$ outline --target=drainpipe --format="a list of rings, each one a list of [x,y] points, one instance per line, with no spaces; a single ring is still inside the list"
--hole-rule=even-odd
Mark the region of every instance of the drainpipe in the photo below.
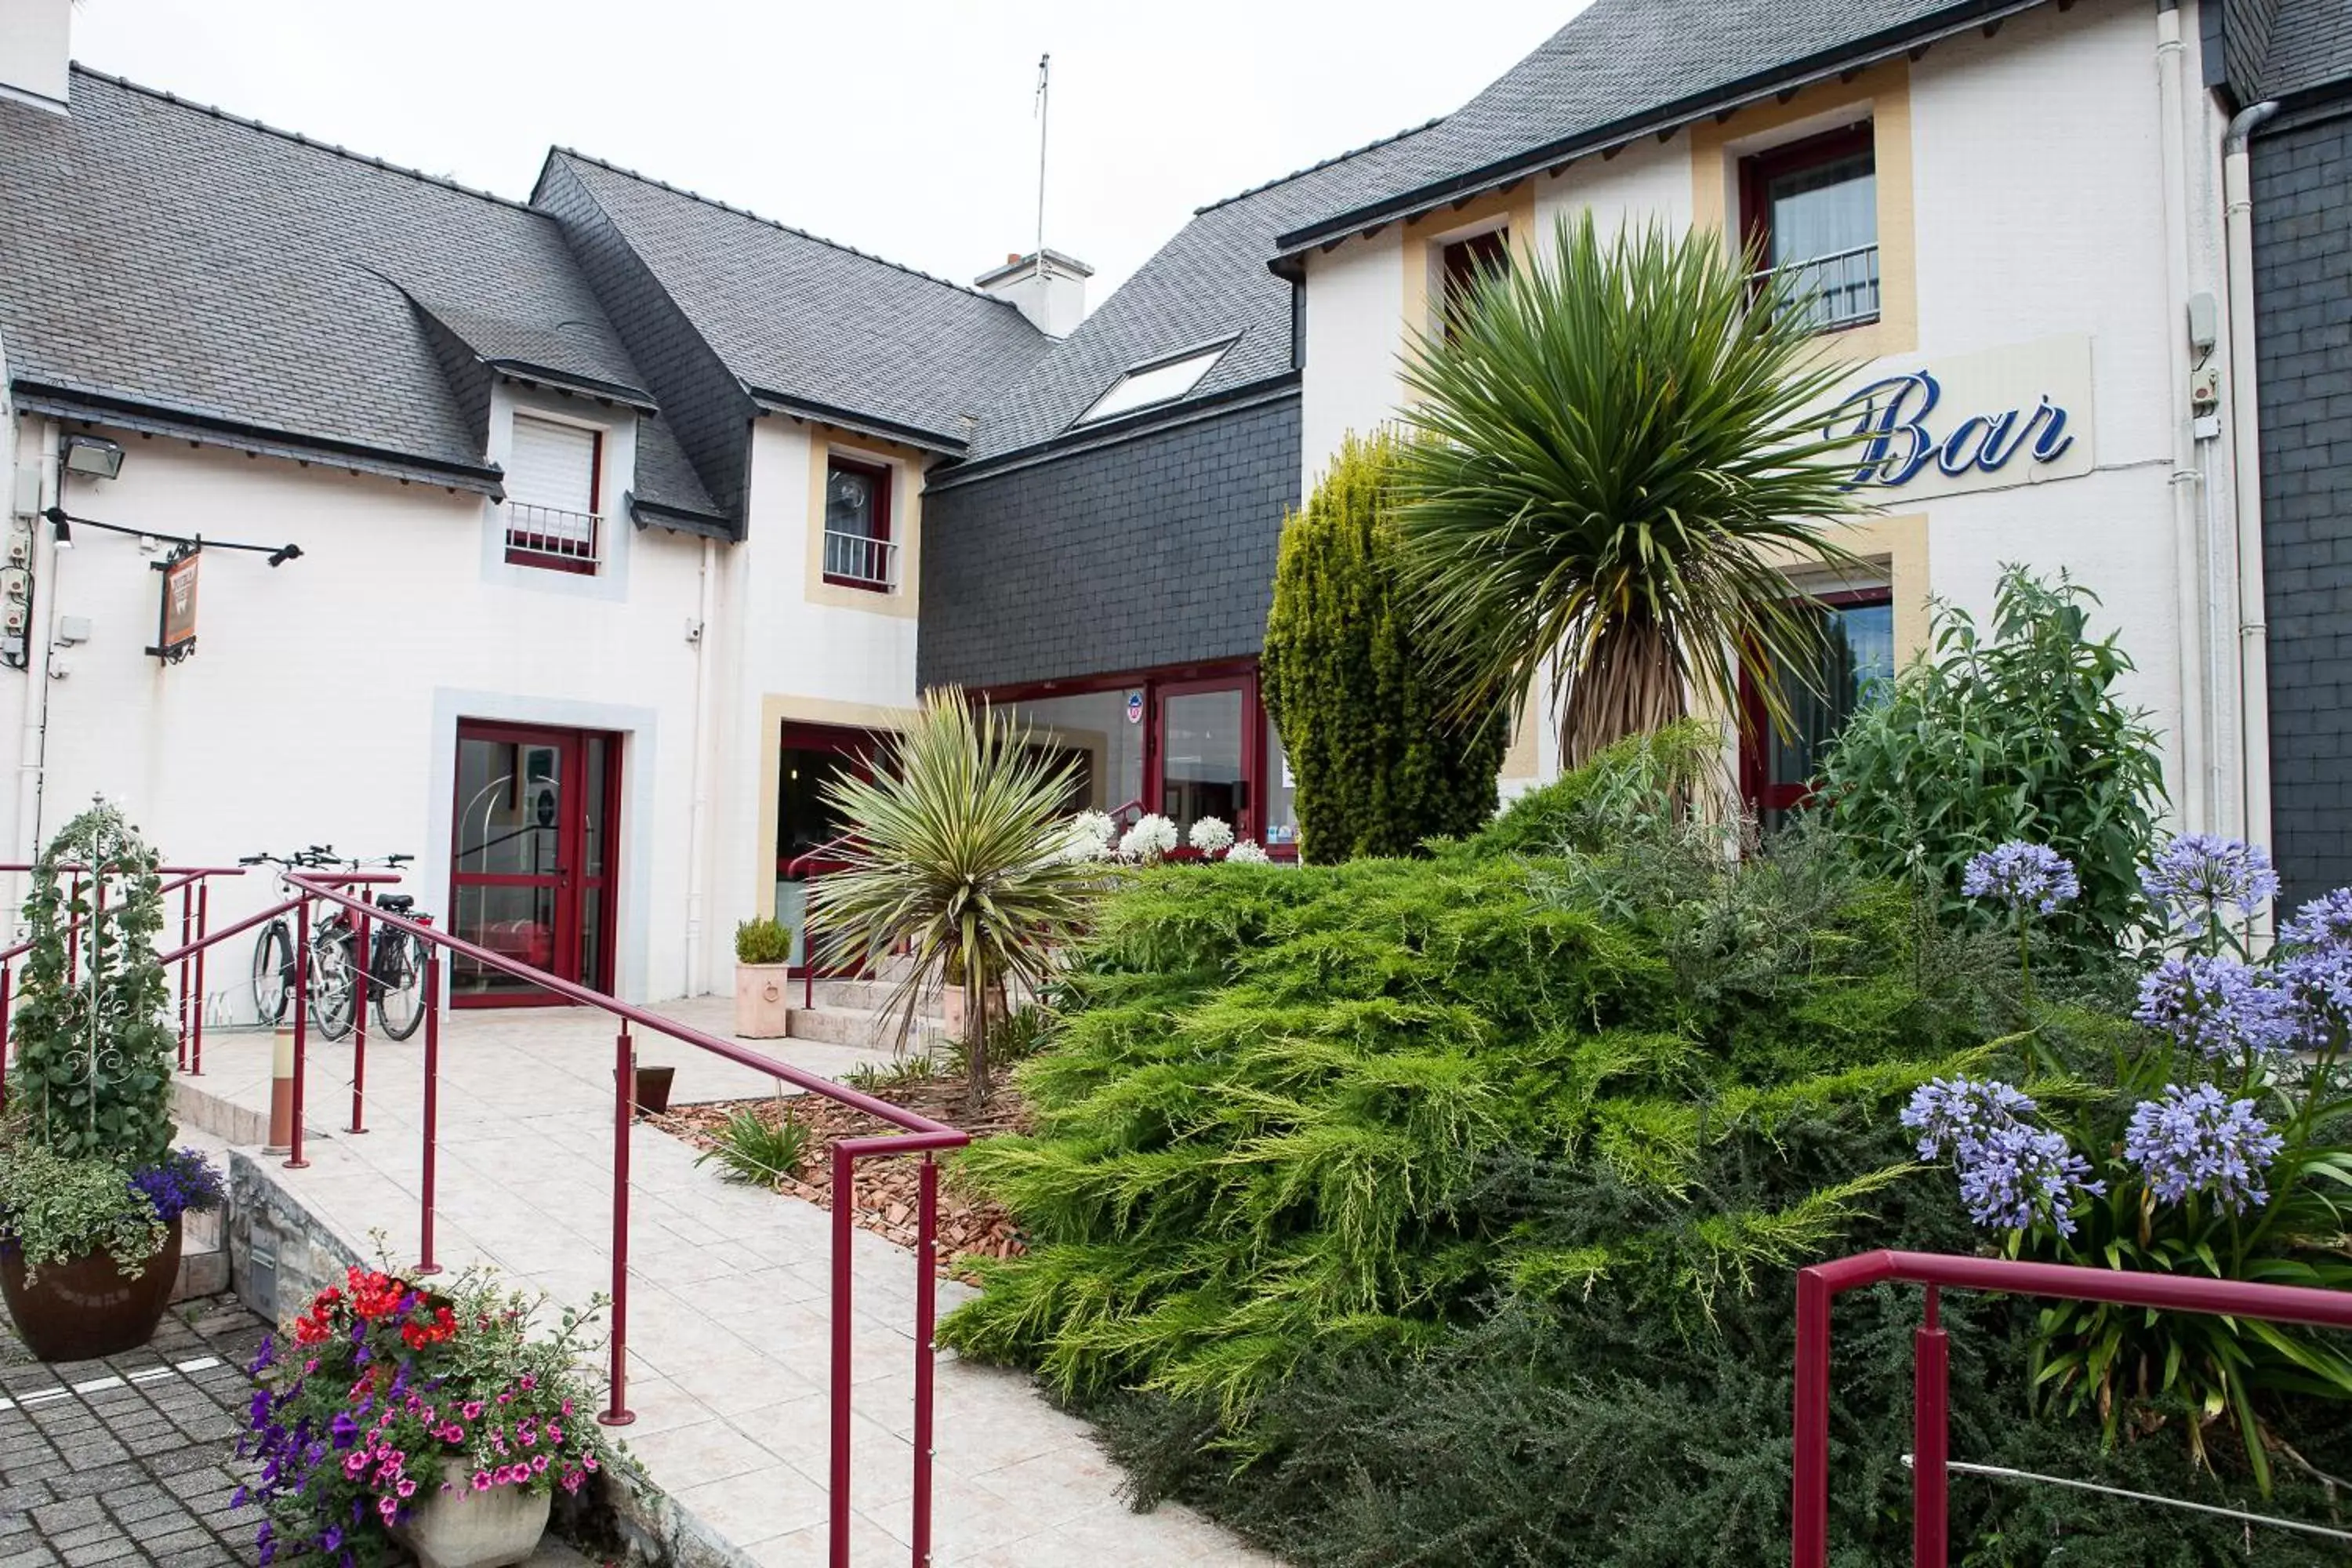
[[[2263,535],[2249,140],[2252,132],[2280,110],[2276,101],[2263,101],[2242,110],[2231,121],[2222,142],[2230,357],[2228,388],[2231,416],[2233,529],[2238,567],[2239,675],[2245,837],[2253,843],[2270,846],[2272,830],[2270,721],[2267,682],[2266,604]],[[2256,940],[2267,937],[2271,913],[2267,907],[2255,917]]]
[[[684,996],[702,994],[704,964],[703,947],[707,923],[708,879],[706,871],[709,770],[706,760],[710,731],[708,706],[709,650],[714,605],[717,542],[706,536],[701,541],[695,644],[694,719],[691,765]]]
[[[2176,565],[2177,689],[2180,753],[2181,826],[2185,831],[2206,831],[2211,810],[2206,776],[2209,716],[2205,686],[2204,585],[2200,517],[2202,478],[2189,411],[2190,369],[2187,339],[2189,281],[2188,235],[2185,210],[2184,47],[2178,0],[2159,0],[2156,58],[2159,88],[2162,207],[2167,273],[2166,337],[2169,374],[2168,417],[2174,443],[2170,486]]]
[[[51,687],[50,660],[55,647],[54,625],[59,585],[59,557],[51,537],[53,531],[37,517],[31,523],[31,563],[36,567],[34,615],[28,616],[26,631],[26,689],[20,750],[16,842],[23,847],[26,862],[39,858],[46,768],[46,742]],[[39,510],[62,504],[59,432],[55,420],[43,420],[41,432]]]

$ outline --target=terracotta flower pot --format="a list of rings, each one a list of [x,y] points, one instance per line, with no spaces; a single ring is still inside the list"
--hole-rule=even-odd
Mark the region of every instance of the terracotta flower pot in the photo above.
[[[181,1220],[168,1223],[165,1244],[136,1278],[126,1279],[110,1256],[101,1252],[60,1265],[43,1265],[28,1281],[25,1258],[15,1246],[0,1247],[0,1291],[26,1348],[42,1362],[79,1362],[121,1354],[149,1342],[167,1307],[178,1269],[182,1242]]]
[[[474,1489],[471,1467],[455,1460],[446,1468],[446,1489],[418,1497],[407,1521],[392,1532],[428,1568],[506,1568],[530,1558],[545,1532],[552,1499],[548,1493],[526,1494],[516,1485]]]
[[[788,964],[737,963],[733,1033],[744,1038],[778,1038],[788,1033],[793,991]]]

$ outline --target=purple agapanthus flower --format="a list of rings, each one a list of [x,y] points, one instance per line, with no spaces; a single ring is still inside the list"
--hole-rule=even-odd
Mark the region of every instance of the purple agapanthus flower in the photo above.
[[[2012,1086],[1995,1080],[1959,1079],[1936,1080],[1916,1089],[1900,1117],[1901,1124],[1921,1134],[1916,1147],[1920,1160],[1929,1162],[1988,1138],[1995,1129],[2013,1124],[2035,1110],[2035,1101]]]
[[[2233,957],[2193,955],[2168,959],[2142,981],[2133,1018],[2173,1036],[2176,1040],[2210,1058],[2291,1049],[2297,1040],[2301,1021],[2295,997],[2263,974]]]
[[[2178,1205],[2192,1193],[2206,1193],[2234,1213],[2266,1201],[2262,1173],[2283,1144],[2247,1100],[2228,1100],[2211,1085],[2169,1087],[2161,1100],[2145,1101],[2137,1106],[2126,1130],[2124,1156],[2140,1170],[2151,1191],[2162,1201]]]
[[[2300,1012],[2302,1043],[2319,1049],[2352,1032],[2352,946],[2327,944],[2304,948],[2274,962],[2276,980],[2294,999]]]
[[[2055,912],[2060,904],[2080,897],[2080,882],[2073,864],[2050,847],[2015,839],[1973,856],[1964,868],[1962,890],[1969,898],[1990,898],[2005,903],[2013,910],[2031,906],[2045,916]]]
[[[2142,871],[2142,887],[2150,900],[2179,927],[2201,931],[2228,906],[2250,915],[2279,892],[2280,881],[2264,849],[2240,840],[2197,833],[2173,838]]]
[[[2294,917],[2281,925],[2279,935],[2283,943],[2306,948],[2352,949],[2352,888],[2339,889],[2303,904]]]

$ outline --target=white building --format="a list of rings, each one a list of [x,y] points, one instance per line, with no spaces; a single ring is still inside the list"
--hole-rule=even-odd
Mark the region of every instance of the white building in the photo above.
[[[910,708],[919,686],[952,680],[1016,703],[1084,757],[1094,805],[1223,816],[1278,847],[1293,831],[1280,742],[1256,700],[1255,668],[1279,523],[1339,443],[1399,412],[1399,356],[1468,268],[1545,246],[1561,216],[1700,226],[1760,243],[1812,286],[1825,336],[1885,423],[1871,480],[1883,511],[1850,531],[1867,579],[1821,584],[1858,666],[1885,668],[1924,646],[1931,596],[1982,614],[2008,562],[2088,583],[2139,668],[2130,692],[2164,732],[2175,813],[2188,826],[2263,831],[2242,645],[2260,648],[2260,611],[2242,609],[2233,292],[2224,215],[2220,0],[1601,0],[1454,116],[1207,207],[1091,316],[1080,264],[1048,251],[956,286],[560,150],[526,204],[469,191],[65,65],[66,0],[0,0],[0,363],[13,565],[0,582],[0,734],[15,737],[13,854],[25,854],[96,789],[117,794],[174,858],[200,863],[326,840],[351,853],[415,852],[423,902],[465,935],[630,996],[657,998],[723,984],[735,921],[794,908],[807,857],[830,837],[817,789]],[[202,535],[194,657],[160,658],[161,563]],[[1769,809],[1802,795],[1815,736],[1748,747],[1750,792]],[[1522,726],[1506,786],[1548,775],[1557,752],[1539,721]],[[457,975],[460,1000],[499,1001],[481,976]]]

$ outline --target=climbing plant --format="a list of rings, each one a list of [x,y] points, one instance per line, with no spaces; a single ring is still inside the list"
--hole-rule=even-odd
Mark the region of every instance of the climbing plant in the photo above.
[[[166,979],[153,944],[164,921],[157,856],[115,806],[100,798],[70,821],[46,847],[35,867],[23,911],[31,937],[12,1028],[16,1056],[9,1084],[9,1104],[27,1117],[32,1136],[63,1155],[105,1157],[131,1167],[148,1166],[167,1155],[173,1132]]]

